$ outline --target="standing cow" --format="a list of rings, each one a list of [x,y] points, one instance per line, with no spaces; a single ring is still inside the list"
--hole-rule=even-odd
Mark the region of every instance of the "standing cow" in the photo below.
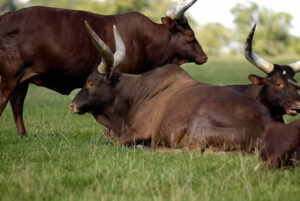
[[[230,85],[229,87],[233,88],[257,100],[263,104],[269,109],[273,119],[276,121],[283,122],[283,115],[286,114],[292,115],[296,115],[300,109],[300,97],[297,92],[298,87],[295,78],[294,80],[295,73],[300,72],[300,61],[287,65],[272,64],[258,56],[252,49],[252,42],[256,26],[255,24],[246,40],[245,47],[245,51],[244,53],[247,60],[255,66],[267,74],[267,78],[263,78],[255,75],[249,75],[248,79],[249,78],[253,84],[247,85]]]
[[[270,167],[298,166],[300,165],[300,120],[296,120],[286,125],[285,124],[276,122],[271,124],[267,127],[265,136],[264,136],[262,144],[262,148],[260,152],[260,160],[265,166]]]
[[[147,140],[151,140],[151,146],[163,146],[171,148],[181,148],[202,150],[208,146],[218,147],[227,150],[236,150],[251,151],[257,145],[257,140],[261,138],[265,130],[265,126],[272,121],[270,114],[264,106],[251,98],[231,88],[210,85],[197,82],[188,75],[179,65],[169,64],[140,75],[133,75],[116,72],[118,67],[125,57],[125,46],[115,27],[114,32],[116,43],[116,50],[114,54],[87,24],[92,39],[103,59],[98,70],[89,76],[85,85],[73,100],[70,109],[79,114],[90,113],[96,117],[103,116],[107,121],[116,138],[116,144],[130,145]]]
[[[24,100],[30,83],[49,88],[63,94],[69,94],[73,89],[83,87],[87,77],[96,69],[101,58],[91,43],[87,33],[83,28],[86,19],[102,37],[111,49],[114,49],[114,41],[112,37],[112,25],[117,24],[127,48],[127,56],[119,70],[123,72],[138,74],[168,63],[175,64],[182,64],[188,62],[199,64],[206,62],[207,57],[196,39],[193,31],[190,27],[184,13],[196,0],[181,1],[167,10],[167,16],[162,18],[162,24],[156,24],[142,14],[135,12],[125,14],[104,16],[82,11],[42,7],[32,7],[5,14],[0,17],[0,74],[1,78],[0,87],[0,116],[9,100],[11,104],[19,136],[26,136],[22,113]]]

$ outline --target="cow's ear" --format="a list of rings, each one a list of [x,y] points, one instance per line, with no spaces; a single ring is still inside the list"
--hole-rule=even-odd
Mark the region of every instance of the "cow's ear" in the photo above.
[[[248,76],[248,78],[253,84],[258,85],[263,85],[264,83],[264,78],[263,78],[252,74]]]
[[[170,31],[174,31],[176,30],[176,26],[175,21],[171,18],[167,16],[168,17],[163,17],[161,18],[162,24],[164,24],[168,27]]]

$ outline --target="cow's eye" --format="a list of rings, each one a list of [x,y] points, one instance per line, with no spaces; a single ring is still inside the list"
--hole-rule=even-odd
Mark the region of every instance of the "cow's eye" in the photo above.
[[[91,80],[87,82],[87,88],[93,87],[94,86],[94,82]]]
[[[189,43],[194,42],[195,37],[192,35],[186,35],[185,37],[187,42]]]

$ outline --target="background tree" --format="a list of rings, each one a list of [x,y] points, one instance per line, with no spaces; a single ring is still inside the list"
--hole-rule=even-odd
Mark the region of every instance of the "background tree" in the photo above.
[[[275,55],[283,53],[286,53],[291,42],[289,33],[289,29],[292,27],[291,23],[292,17],[290,14],[281,12],[277,13],[274,12],[265,8],[261,8],[256,4],[252,2],[246,4],[237,4],[231,11],[234,16],[234,22],[236,26],[236,35],[238,36],[238,40],[242,42],[244,41],[252,26],[256,23],[258,24],[257,32],[255,36],[255,48],[259,53],[269,55]]]
[[[133,11],[137,11],[143,13],[151,19],[156,22],[160,22],[160,18],[165,15],[167,8],[175,1],[169,0],[132,0],[128,1],[122,0],[105,0],[101,1],[89,0],[72,0],[74,1],[66,0],[29,0],[26,6],[39,5],[56,7],[65,8],[83,10],[106,15],[115,14],[119,14]]]
[[[159,22],[161,17],[165,15],[166,9],[175,1],[167,0],[133,0],[129,1],[119,0],[104,0],[100,2],[99,1],[89,0],[82,0],[77,4],[75,8],[78,9],[84,10],[88,10],[92,12],[104,14],[108,15],[111,14],[119,14],[133,11],[137,11],[142,13],[144,14],[156,22]]]
[[[14,0],[0,0],[0,14],[2,14],[9,11],[13,11],[17,10],[17,2]]]
[[[26,4],[26,6],[32,6],[37,5],[53,7],[63,8],[74,9],[78,4],[82,2],[82,0],[29,0]]]
[[[230,38],[230,33],[229,29],[223,26],[222,24],[218,23],[208,23],[203,26],[197,31],[196,32],[196,36],[200,42],[206,53],[209,55],[221,56],[223,54],[227,51],[225,47],[228,47],[230,42],[231,36]]]

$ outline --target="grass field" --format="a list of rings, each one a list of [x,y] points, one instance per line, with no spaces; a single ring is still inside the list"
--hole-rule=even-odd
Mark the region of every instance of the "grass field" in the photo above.
[[[79,116],[70,112],[68,107],[76,91],[69,96],[63,96],[41,87],[31,86],[25,103],[24,116],[28,134],[26,139],[18,139],[10,105],[6,109],[0,119],[0,200],[4,201],[27,200],[125,200],[228,200],[270,200],[274,201],[289,200],[300,200],[300,169],[269,170],[261,169],[253,171],[258,162],[256,155],[229,155],[221,154],[217,155],[188,153],[153,152],[142,150],[135,150],[122,147],[114,147],[111,142],[103,136],[103,127],[97,123],[90,115]],[[248,83],[247,76],[252,73],[264,75],[243,60],[235,59],[212,59],[208,63],[200,67],[192,65],[185,65],[185,69],[193,75],[198,81],[216,84],[225,84]],[[286,118],[287,122],[300,117]],[[288,63],[295,61],[289,59]],[[296,78],[300,81],[300,77]]]

